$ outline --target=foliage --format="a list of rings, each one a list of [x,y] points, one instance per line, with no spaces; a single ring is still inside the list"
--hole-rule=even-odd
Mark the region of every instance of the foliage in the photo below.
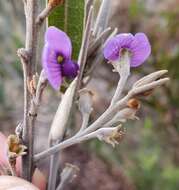
[[[66,32],[70,37],[72,41],[73,47],[73,58],[76,59],[78,58],[79,50],[81,45],[81,41],[83,32],[83,27],[84,7],[84,0],[75,0],[71,1],[65,1],[63,5],[56,8],[49,17],[49,25],[51,26],[55,26]]]
[[[179,190],[179,159],[176,159],[175,152],[179,151],[177,144],[173,143],[173,134],[170,129],[174,130],[174,134],[178,135],[177,131],[179,130],[178,120],[179,112],[179,101],[178,94],[179,88],[178,84],[179,80],[179,35],[179,16],[177,0],[161,1],[165,9],[159,8],[160,2],[154,0],[155,4],[150,11],[146,5],[148,1],[130,1],[129,5],[122,9],[122,16],[115,16],[111,22],[120,22],[125,19],[125,24],[119,26],[120,31],[134,32],[145,31],[150,37],[152,44],[153,50],[151,58],[147,66],[140,69],[140,72],[134,71],[136,77],[152,70],[161,69],[169,69],[169,74],[172,81],[169,88],[164,88],[155,93],[154,97],[145,102],[145,107],[146,115],[139,113],[147,117],[137,127],[135,122],[126,125],[127,131],[127,138],[119,147],[116,151],[97,141],[90,143],[91,148],[108,163],[122,167],[125,173],[135,185],[137,190],[157,190],[161,189],[168,190]],[[0,24],[1,28],[0,35],[2,42],[0,45],[0,49],[5,51],[0,51],[1,63],[0,74],[1,78],[0,89],[0,107],[3,108],[5,94],[7,94],[7,86],[11,83],[13,87],[12,94],[19,93],[17,100],[10,100],[6,98],[6,102],[9,101],[13,111],[17,109],[16,101],[23,98],[19,90],[16,86],[17,80],[12,80],[12,75],[6,71],[2,65],[3,61],[8,62],[5,58],[9,58],[13,66],[13,73],[20,73],[20,68],[17,63],[17,57],[15,55],[16,50],[21,44],[22,38],[24,38],[23,28],[20,24],[20,20],[23,22],[21,13],[16,21],[15,25],[19,27],[11,28],[12,18],[14,17],[12,5],[9,2],[0,4],[1,13],[0,14],[2,22]],[[73,2],[79,2],[79,0],[69,1],[73,4],[68,7],[70,11],[69,19],[72,20],[73,13],[76,17],[71,26],[67,26],[67,31],[73,40],[74,55],[75,59],[79,49],[80,41],[74,39],[74,34],[78,33],[77,37],[81,40],[82,28],[76,26],[83,26],[83,23],[75,24],[78,20],[77,16],[83,17],[83,11],[79,8],[72,10],[74,6]],[[64,29],[64,24],[60,18],[64,18],[64,6],[57,8],[50,18],[55,17],[58,26]],[[54,110],[55,101],[54,105],[49,105],[48,110],[43,110],[43,114],[49,115],[49,124],[51,120],[50,116]],[[15,126],[17,119],[19,115],[11,112],[7,114],[14,120],[11,124],[11,128]],[[114,78],[106,80],[104,79],[103,83],[107,83],[114,84]],[[17,7],[19,14],[24,9],[20,6]],[[9,120],[2,122],[2,126],[6,126]],[[46,102],[50,101],[50,91],[48,95]],[[53,21],[49,20],[49,25],[54,25]],[[99,70],[98,74],[104,76]],[[11,81],[4,79],[11,78]],[[121,13],[120,8],[117,13]],[[8,16],[9,12],[13,15]],[[20,35],[16,35],[20,31]]]

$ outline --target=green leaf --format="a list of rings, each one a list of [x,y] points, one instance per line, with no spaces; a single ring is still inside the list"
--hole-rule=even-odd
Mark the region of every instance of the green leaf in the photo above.
[[[55,8],[55,9],[50,16],[49,15],[48,22],[49,26],[55,26],[64,31],[68,34],[72,41],[73,51],[73,59],[77,60],[80,49],[82,38],[83,29],[84,9],[85,4],[84,0],[65,0],[64,4]]]

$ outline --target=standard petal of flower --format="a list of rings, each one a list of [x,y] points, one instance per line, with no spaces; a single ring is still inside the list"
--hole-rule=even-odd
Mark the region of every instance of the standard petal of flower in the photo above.
[[[129,48],[132,41],[133,41],[134,37],[132,34],[128,33],[122,33],[124,34],[120,34],[114,37],[108,41],[105,47],[103,52],[104,56],[107,60],[114,61],[120,58],[120,52],[121,48],[127,48],[127,49]]]
[[[107,43],[105,47],[103,52],[105,59],[112,61],[114,61],[119,58],[120,45],[119,45],[117,40],[114,36],[114,38],[110,39]]]
[[[75,78],[77,76],[79,69],[79,65],[71,60],[69,60],[65,62],[62,66],[62,75],[68,78]]]
[[[131,67],[136,67],[142,64],[149,56],[151,52],[151,46],[147,37],[144,33],[138,33],[133,37],[135,38],[133,42],[131,44],[130,48],[132,52],[131,61]]]
[[[52,26],[48,28],[45,34],[45,42],[49,44],[49,46],[50,46],[54,49],[61,53],[65,58],[71,58],[72,50],[72,46],[70,38],[68,37],[66,33],[53,26]]]
[[[118,40],[118,44],[120,44],[120,47],[124,49],[126,48],[127,49],[131,48],[130,47],[130,45],[134,39],[134,36],[130,33],[121,33],[123,34],[119,34],[116,36],[117,42]]]
[[[60,87],[62,80],[61,70],[61,66],[57,61],[57,52],[47,44],[44,47],[43,51],[42,60],[42,64],[48,79],[52,87],[56,90],[58,90]]]

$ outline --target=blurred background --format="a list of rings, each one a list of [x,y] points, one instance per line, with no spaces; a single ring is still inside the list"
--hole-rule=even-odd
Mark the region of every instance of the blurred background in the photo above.
[[[148,36],[152,45],[152,54],[147,62],[141,67],[136,69],[132,69],[132,75],[129,80],[126,90],[130,88],[131,84],[136,80],[142,76],[156,70],[165,69],[169,70],[169,75],[171,79],[170,84],[157,90],[149,97],[142,101],[142,107],[138,114],[141,120],[128,122],[124,125],[127,130],[127,134],[122,143],[114,149],[110,146],[95,140],[87,143],[81,146],[76,146],[66,150],[63,155],[63,160],[73,163],[79,166],[81,170],[79,176],[67,189],[77,189],[120,190],[179,190],[179,123],[179,61],[179,0],[111,0],[113,5],[110,26],[119,28],[119,32],[145,32]],[[18,58],[16,54],[17,48],[23,47],[25,36],[25,22],[22,1],[6,0],[8,1],[0,1],[0,107],[0,131],[2,131],[7,135],[13,132],[18,123],[22,120],[23,108],[23,82],[21,66]],[[89,87],[95,94],[95,105],[92,119],[97,118],[104,111],[108,104],[114,91],[118,78],[116,74],[112,75],[112,68],[108,64],[103,64],[94,72],[94,79],[90,82]],[[46,147],[48,130],[59,101],[60,95],[48,87],[44,95],[37,123],[36,134],[38,141],[36,141],[36,148],[38,152]]]

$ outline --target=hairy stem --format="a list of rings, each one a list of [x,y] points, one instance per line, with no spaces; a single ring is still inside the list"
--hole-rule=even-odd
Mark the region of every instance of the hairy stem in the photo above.
[[[143,86],[131,89],[126,96],[119,101],[113,106],[109,107],[102,115],[87,128],[79,134],[56,145],[36,155],[35,154],[34,160],[35,162],[39,161],[39,160],[51,155],[54,154],[60,150],[68,147],[74,144],[79,143],[85,140],[90,140],[88,139],[94,138],[94,134],[96,130],[103,126],[110,120],[112,119],[117,112],[127,107],[127,103],[130,99],[134,97],[139,96],[143,93],[156,88],[164,84],[169,81],[169,78],[162,78],[164,79],[157,80]]]

